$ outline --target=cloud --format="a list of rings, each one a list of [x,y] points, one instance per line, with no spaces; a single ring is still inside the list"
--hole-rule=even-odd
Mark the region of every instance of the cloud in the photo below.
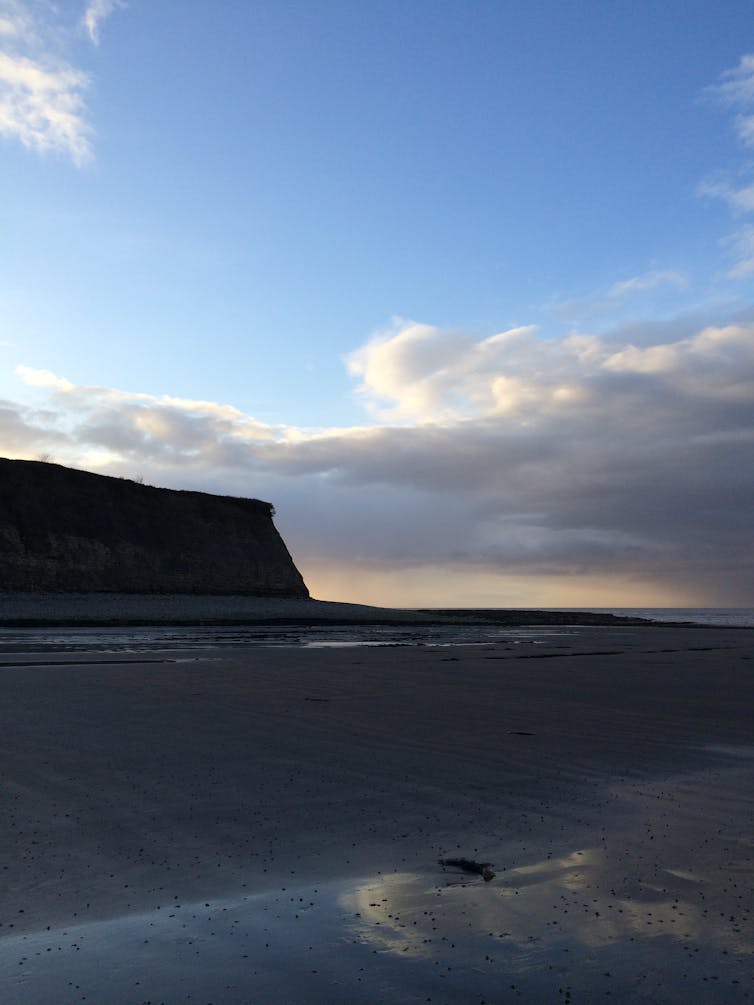
[[[646,272],[615,282],[605,291],[596,293],[587,297],[570,299],[551,304],[548,309],[558,317],[568,322],[587,321],[612,315],[620,316],[630,309],[636,309],[637,302],[645,309],[648,295],[655,294],[671,294],[688,289],[688,280],[685,274],[679,270],[663,269],[652,269]]]
[[[20,0],[4,0],[3,8],[0,12],[0,40],[7,40],[21,38],[29,39],[35,36],[34,21],[28,10],[21,4]]]
[[[402,418],[421,421],[452,421],[482,415],[511,413],[541,397],[541,389],[525,379],[531,345],[537,340],[534,326],[512,328],[478,341],[460,332],[447,331],[416,323],[395,321],[392,329],[380,334],[347,358],[348,371],[361,379],[359,392],[372,412],[385,418]],[[567,387],[553,387],[554,395],[568,393]]]
[[[749,114],[736,116],[735,123],[736,130],[740,138],[746,146],[754,146],[754,115]]]
[[[746,109],[754,106],[754,54],[749,53],[742,56],[737,66],[722,73],[719,82],[706,88],[703,93],[703,97],[728,107],[742,107]],[[739,114],[734,121],[739,136],[746,145],[754,145],[754,116],[747,114]]]
[[[754,226],[749,225],[722,240],[723,246],[730,248],[735,259],[735,265],[726,273],[730,278],[737,279],[747,278],[754,275]]]
[[[98,46],[100,39],[100,27],[104,20],[108,17],[117,9],[125,6],[124,0],[90,0],[82,19],[82,24],[93,44]]]
[[[40,412],[7,400],[0,400],[0,452],[5,457],[33,458],[43,453],[49,453],[59,446],[64,446],[67,442],[67,436],[55,428],[53,413],[45,410]]]
[[[614,283],[605,295],[611,300],[622,299],[637,293],[660,288],[666,286],[670,286],[677,289],[685,289],[688,285],[686,277],[682,273],[672,270],[650,270],[649,272]]]
[[[16,367],[16,374],[29,386],[51,389],[62,392],[72,391],[76,388],[71,382],[64,378],[59,378],[50,371],[32,368],[21,365]]]
[[[51,20],[56,8],[26,5],[18,0],[5,0],[0,23],[0,136],[17,140],[26,148],[40,155],[57,154],[68,156],[80,168],[93,160],[92,128],[88,120],[85,96],[91,82],[87,73],[71,64],[61,53],[65,48],[66,31]],[[47,20],[41,19],[40,10],[47,14]],[[95,30],[98,23],[96,15],[92,23]]]
[[[721,177],[716,179],[707,179],[698,186],[698,192],[701,196],[723,200],[732,209],[736,212],[745,214],[754,211],[754,183],[736,186],[727,178]]]
[[[382,417],[360,427],[319,430],[267,425],[230,405],[81,385],[41,370],[21,369],[19,375],[44,402],[35,413],[8,405],[0,417],[0,450],[52,451],[59,460],[118,474],[141,475],[153,483],[257,496],[274,502],[284,522],[284,534],[303,570],[340,570],[338,582],[388,582],[401,576],[425,584],[426,596],[439,596],[440,582],[485,583],[489,603],[496,583],[509,599],[515,583],[525,583],[541,603],[553,596],[531,584],[556,583],[589,604],[579,583],[590,583],[605,605],[611,602],[604,586],[630,583],[655,584],[670,605],[682,595],[692,603],[754,603],[754,565],[749,546],[754,498],[750,459],[754,433],[754,323],[740,323],[691,328],[679,335],[679,323],[657,326],[629,342],[605,335],[573,335],[544,340],[531,328],[516,328],[485,338],[406,321],[370,340],[349,358],[364,404]]]
[[[666,390],[678,392],[693,380],[698,380],[693,392],[701,399],[730,392],[751,362],[752,329],[744,326],[709,327],[685,339],[642,347],[631,344],[619,347],[600,337],[572,334],[560,339],[541,339],[533,327],[516,328],[482,339],[407,322],[402,326],[377,336],[348,358],[349,371],[362,379],[358,391],[372,412],[389,419],[400,417],[416,422],[433,423],[461,422],[471,419],[504,419],[510,424],[535,426],[567,420],[609,405],[604,389],[610,374],[661,376]]]
[[[727,108],[740,108],[733,121],[738,138],[746,147],[754,147],[754,54],[749,53],[742,56],[737,66],[723,72],[718,83],[705,89],[703,97]],[[738,173],[720,172],[702,181],[697,190],[702,197],[722,200],[738,216],[751,214],[754,210],[754,183],[751,179],[751,165],[746,163]],[[754,248],[752,244],[752,227],[745,226],[723,240],[723,244],[732,250],[736,258],[735,263],[725,274],[728,279],[746,280],[754,273]]]
[[[89,82],[85,74],[69,66],[47,67],[32,59],[0,53],[0,134],[18,139],[27,148],[41,154],[55,152],[68,154],[77,166],[82,166],[92,159],[91,128],[86,121],[83,94]]]
[[[55,413],[63,419],[63,428],[69,429],[69,445],[84,444],[109,450],[122,461],[132,458],[152,461],[161,460],[168,464],[173,460],[201,457],[207,462],[219,457],[238,443],[250,444],[276,435],[285,437],[283,426],[278,429],[259,423],[232,406],[206,401],[185,399],[166,395],[158,396],[103,387],[79,386],[46,370],[17,366],[16,373],[27,386],[52,392]]]

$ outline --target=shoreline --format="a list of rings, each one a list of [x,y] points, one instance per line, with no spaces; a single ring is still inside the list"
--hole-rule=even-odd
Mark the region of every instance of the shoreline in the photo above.
[[[504,627],[542,626],[651,626],[657,624],[699,627],[690,622],[662,622],[640,617],[579,610],[458,608],[426,609],[385,608],[313,599],[212,595],[138,594],[95,593],[89,594],[39,593],[0,593],[0,628],[86,627],[253,626],[359,625],[365,626],[410,625],[492,625]]]

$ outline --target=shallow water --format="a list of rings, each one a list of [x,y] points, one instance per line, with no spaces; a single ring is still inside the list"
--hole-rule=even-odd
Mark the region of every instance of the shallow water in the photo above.
[[[114,1005],[195,1002],[228,1005],[309,1003],[316,1005],[440,1002],[450,1003],[644,1001],[662,1005],[691,1002],[712,1004],[750,1001],[754,995],[750,965],[754,944],[751,922],[753,865],[751,833],[735,815],[735,793],[751,783],[751,772],[739,765],[720,774],[679,776],[668,790],[656,784],[618,794],[633,812],[627,829],[600,828],[593,844],[511,868],[498,861],[492,882],[429,861],[421,872],[396,872],[352,881],[332,881],[191,904],[167,901],[149,912],[0,939],[0,976],[7,1005],[65,1005],[84,1001]]]
[[[0,629],[0,652],[54,652],[59,653],[89,651],[116,653],[171,652],[178,650],[215,649],[263,646],[304,648],[370,646],[480,645],[501,643],[520,644],[544,643],[575,636],[579,629],[565,627],[503,628],[492,626],[427,625],[343,626],[315,625],[301,627],[253,625],[240,627],[197,627],[48,628]]]
[[[595,876],[604,881],[605,860],[598,849],[584,849],[555,862],[539,863],[491,884],[408,874],[372,877],[357,884],[330,883],[225,901],[166,905],[156,912],[3,940],[0,963],[7,1005],[57,1005],[85,1001],[118,1005],[129,1002],[316,1003],[498,1002],[503,990],[526,1001],[592,1001],[611,995],[619,1001],[686,1002],[732,1002],[750,998],[750,940],[727,918],[702,923],[701,914],[683,892],[701,879],[682,874],[662,893],[650,887],[593,897]]]

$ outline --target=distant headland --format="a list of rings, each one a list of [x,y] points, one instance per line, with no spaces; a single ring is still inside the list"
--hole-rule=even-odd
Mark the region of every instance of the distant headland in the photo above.
[[[183,594],[308,598],[309,592],[273,522],[273,506],[261,500],[158,488],[127,479],[105,476],[50,463],[0,458],[0,591],[80,593]]]

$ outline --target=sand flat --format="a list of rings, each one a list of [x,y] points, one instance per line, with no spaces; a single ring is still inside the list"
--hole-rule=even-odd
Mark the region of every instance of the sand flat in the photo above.
[[[148,654],[3,652],[0,658],[2,763],[0,969],[13,1002],[101,1001],[104,985],[111,1001],[328,1002],[499,1001],[503,990],[521,1000],[595,1000],[606,993],[656,1001],[747,1001],[753,990],[743,962],[750,951],[754,811],[753,630],[657,628],[585,628],[546,640],[456,648],[214,649]],[[459,854],[491,862],[497,876],[489,885],[438,866],[438,859]],[[115,965],[123,983],[101,985]]]

